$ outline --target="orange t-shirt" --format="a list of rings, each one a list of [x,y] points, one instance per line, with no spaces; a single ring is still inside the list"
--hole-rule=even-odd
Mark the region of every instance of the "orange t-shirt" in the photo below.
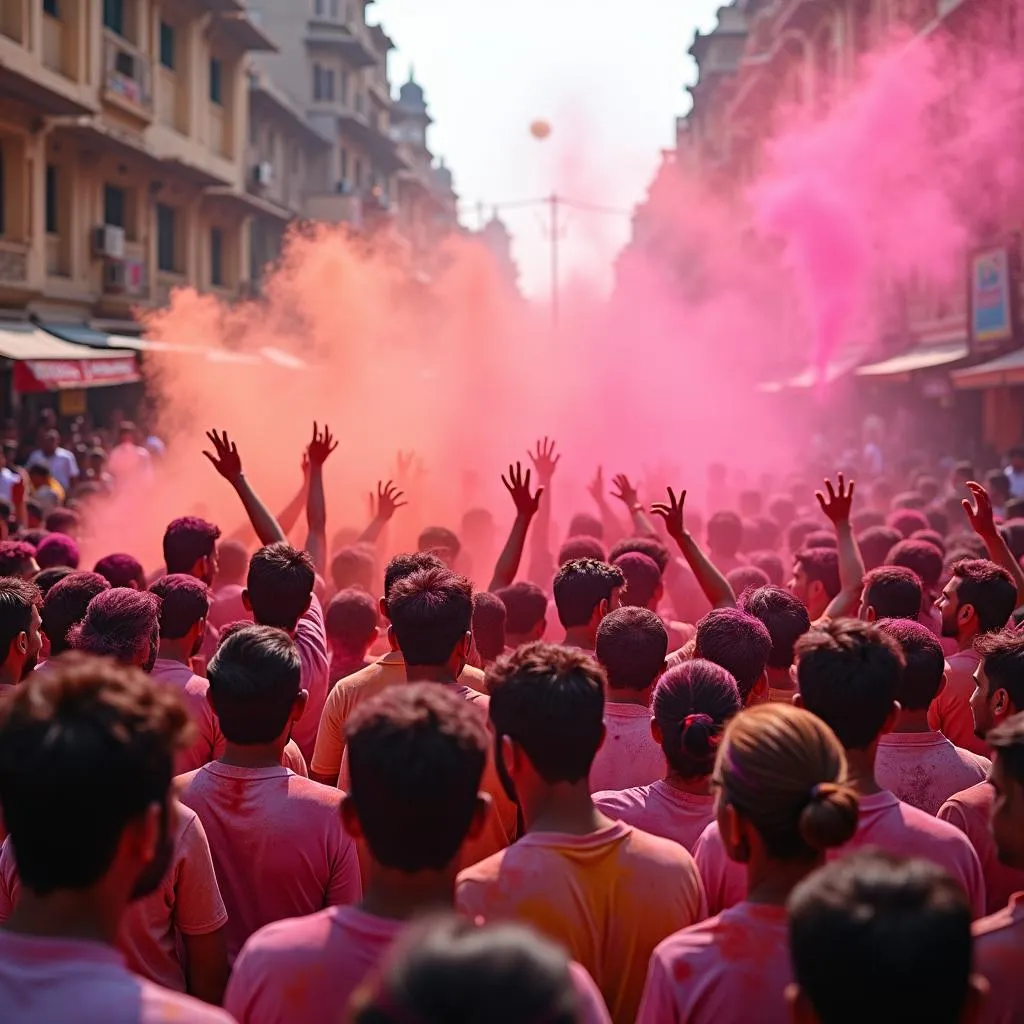
[[[980,1020],[994,1024],[1010,1024],[1021,1020],[1024,998],[1024,891],[1013,897],[1008,905],[998,912],[975,923],[973,927],[974,943],[974,962],[976,971],[989,982],[990,992],[983,1005]]]
[[[991,751],[986,743],[975,735],[973,715],[970,706],[970,699],[976,687],[974,675],[980,661],[980,656],[975,650],[966,650],[947,658],[947,683],[929,708],[928,721],[930,727],[941,732],[957,747],[987,757],[991,757]]]
[[[661,940],[707,916],[703,888],[693,858],[679,845],[617,821],[593,833],[581,836],[548,832],[529,833],[511,847],[460,873],[457,883],[456,908],[474,918],[525,921],[559,944],[592,975],[616,1024],[633,1024],[642,994],[650,955]]]

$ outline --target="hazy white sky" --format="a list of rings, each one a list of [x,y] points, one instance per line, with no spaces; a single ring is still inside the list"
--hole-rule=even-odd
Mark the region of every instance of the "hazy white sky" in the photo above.
[[[463,222],[477,224],[476,203],[491,204],[537,198],[555,191],[571,199],[627,211],[642,198],[660,158],[660,150],[673,144],[674,118],[688,107],[684,86],[696,73],[687,52],[696,28],[709,30],[722,0],[380,0],[368,9],[369,21],[381,21],[397,44],[390,71],[396,87],[406,80],[411,63],[435,118],[431,139],[432,150],[450,163],[464,207]],[[629,235],[629,217],[568,212],[563,237],[564,283],[573,273],[608,281],[612,260]],[[501,213],[515,236],[523,288],[531,295],[546,296],[549,291],[548,211],[541,207]],[[536,118],[549,121],[554,132],[546,143],[535,142],[528,129]]]

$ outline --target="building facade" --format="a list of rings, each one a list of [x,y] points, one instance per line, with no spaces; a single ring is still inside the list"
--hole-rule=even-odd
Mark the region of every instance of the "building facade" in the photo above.
[[[253,208],[246,191],[249,103],[248,54],[273,50],[273,43],[253,24],[239,0],[0,0],[0,308],[15,309],[60,322],[132,324],[132,310],[166,304],[173,287],[190,284],[230,300],[242,293],[250,275],[248,224]]]

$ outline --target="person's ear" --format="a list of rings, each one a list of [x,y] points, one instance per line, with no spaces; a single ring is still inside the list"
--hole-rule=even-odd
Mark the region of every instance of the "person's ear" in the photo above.
[[[596,614],[597,622],[600,622],[609,612],[610,605],[608,599],[601,599],[596,610]]]
[[[957,620],[960,625],[966,627],[976,615],[974,606],[970,604],[961,604],[958,610],[957,616]]]
[[[875,607],[868,605],[865,616],[865,621],[869,623],[873,623],[877,621],[878,616]]]
[[[898,722],[902,708],[898,702],[894,701],[880,732],[880,735],[885,735],[894,731]]]
[[[938,688],[933,699],[937,699],[941,695],[948,685],[948,671],[944,671]]]
[[[767,669],[763,670],[747,698],[747,707],[764,700],[767,696],[769,686],[768,681]]]
[[[663,743],[664,735],[661,727],[657,720],[652,717],[650,723],[650,728],[651,736],[659,747],[660,748]]]
[[[19,655],[26,656],[29,649],[29,637],[27,631],[22,631],[17,636],[15,640],[16,649]]]
[[[1011,702],[1009,694],[1005,688],[997,688],[991,692],[989,699],[989,704],[993,714],[999,717],[1004,717],[1009,715],[1011,711]]]
[[[340,812],[343,826],[346,833],[354,839],[359,839],[363,838],[363,832],[353,799],[350,795],[346,794],[341,801]]]
[[[809,599],[814,602],[818,602],[825,598],[827,604],[827,594],[822,583],[818,580],[814,580],[809,583],[808,590]]]
[[[491,796],[485,792],[480,792],[477,796],[473,815],[463,841],[475,840],[481,835],[487,823],[488,816],[491,814],[492,804]]]
[[[503,735],[501,738],[498,753],[505,768],[509,775],[512,775],[514,771],[518,766],[518,751],[516,745],[509,736]]]
[[[965,1002],[959,1024],[976,1024],[984,1018],[990,994],[990,985],[987,979],[978,974],[972,974],[969,979]]]
[[[379,614],[383,619],[387,620],[389,619],[387,602],[385,597],[381,596],[378,603],[378,608]]]
[[[136,820],[133,828],[127,829],[125,834],[132,847],[131,851],[132,857],[147,866],[154,860],[161,836],[163,815],[166,808],[155,800],[146,806],[145,810]]]
[[[140,588],[138,581],[134,580],[130,580],[128,584],[128,589],[139,590]]]
[[[791,702],[795,707],[801,708],[805,708],[805,705],[802,696],[798,690],[792,695]]]
[[[793,689],[798,690],[798,673],[795,661],[789,668],[788,672],[790,681]]]
[[[309,692],[304,689],[299,691],[293,703],[290,718],[292,723],[298,722],[302,717],[306,709],[309,698]]]
[[[789,983],[785,990],[785,997],[789,1010],[789,1014],[792,1024],[819,1024],[819,1019],[806,995],[797,983]]]
[[[244,607],[248,612],[252,613],[252,604],[248,589],[243,589],[241,596],[242,602]]]

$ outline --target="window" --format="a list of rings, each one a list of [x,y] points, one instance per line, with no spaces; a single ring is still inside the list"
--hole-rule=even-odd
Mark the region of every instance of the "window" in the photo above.
[[[314,63],[314,100],[324,102],[333,102],[335,97],[335,71]]]
[[[224,287],[223,262],[223,231],[218,228],[212,228],[210,236],[210,250],[211,284],[215,287]]]
[[[339,14],[340,0],[330,0],[330,17],[334,19],[339,19]]]
[[[341,179],[343,183],[348,184],[349,174],[349,156],[348,151],[343,147],[340,152],[340,165]]]
[[[357,189],[361,189],[363,184],[363,166],[362,162],[359,158],[355,158],[354,163],[354,181]]]
[[[45,182],[45,217],[46,233],[51,234],[58,234],[59,230],[58,208],[59,204],[59,168],[52,164],[47,164]]]
[[[325,14],[326,4],[326,0],[315,0],[314,5],[314,13],[318,16],[322,16]]]
[[[161,204],[157,204],[157,232],[158,270],[165,272],[174,272],[178,271],[177,258],[177,227],[178,211],[174,208]]]
[[[217,58],[211,58],[209,68],[209,95],[210,101],[219,105],[223,103],[223,68],[222,61]]]
[[[43,0],[43,9],[46,14],[56,18],[60,18],[59,0]]]
[[[124,0],[103,0],[103,25],[121,36],[125,38],[125,7]]]
[[[117,186],[104,185],[104,224],[125,229],[127,225],[126,220],[126,214],[127,204],[125,191]]]
[[[167,69],[174,70],[176,66],[175,53],[176,36],[174,27],[161,20],[159,28],[159,42],[160,64]]]
[[[350,79],[349,72],[342,70],[340,84],[340,98],[342,103],[347,106],[349,101],[349,89]]]

